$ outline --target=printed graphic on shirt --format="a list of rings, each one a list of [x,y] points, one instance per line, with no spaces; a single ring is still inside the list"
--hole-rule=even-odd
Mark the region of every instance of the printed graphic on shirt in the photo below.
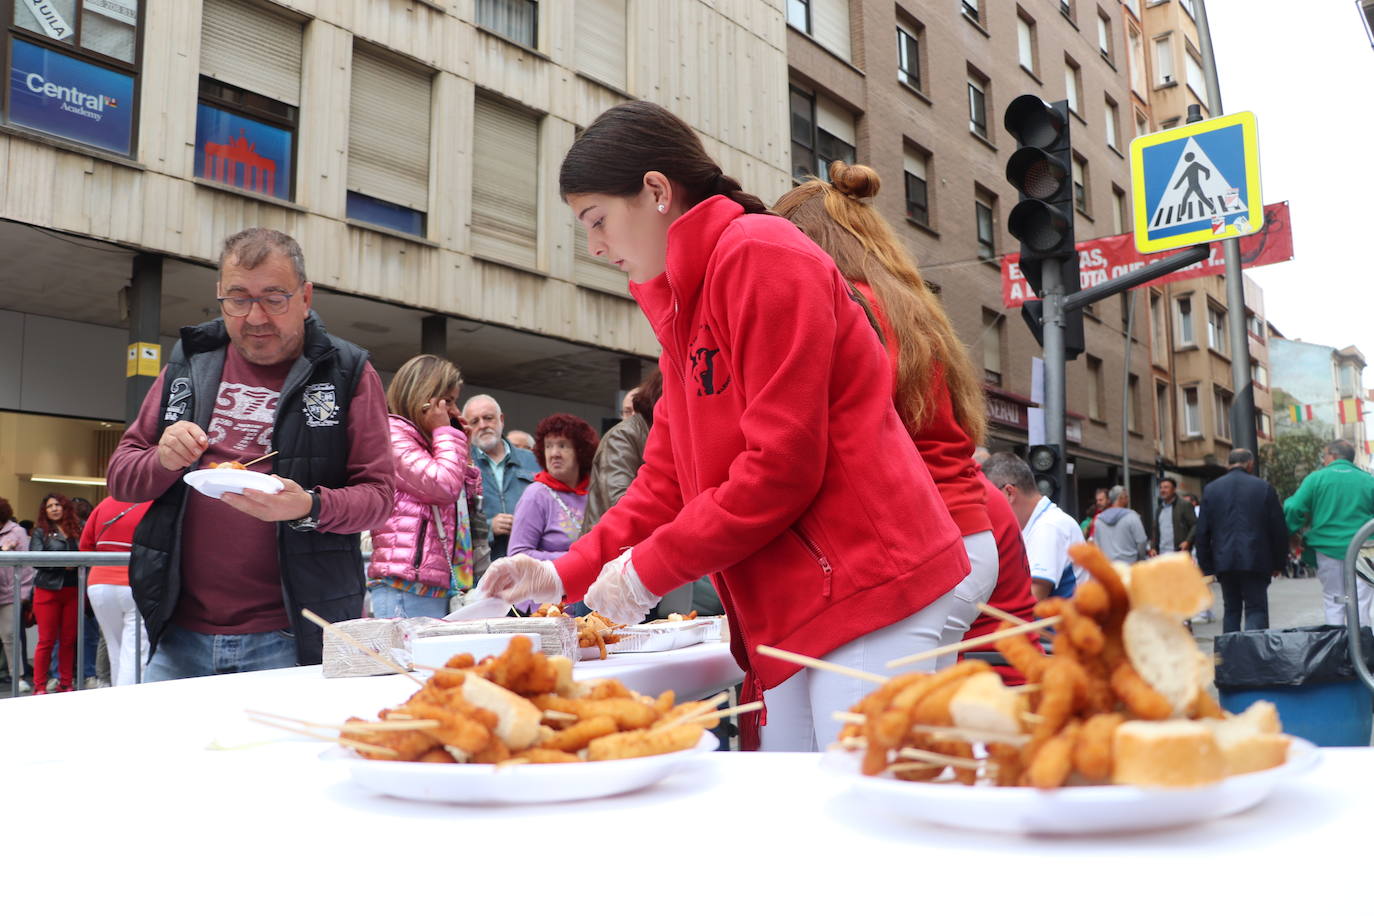
[[[306,424],[311,427],[337,426],[339,409],[335,386],[331,383],[321,383],[307,386],[304,393],[303,408],[306,418]]]
[[[211,445],[222,443],[229,452],[256,452],[260,447],[264,452],[270,451],[276,410],[280,393],[269,388],[221,382],[211,423],[207,434]]]
[[[720,348],[714,345],[714,338],[708,325],[703,324],[698,330],[689,348],[689,355],[692,367],[692,375],[697,383],[697,397],[709,396],[723,393],[729,386],[731,379],[723,360],[719,360]]]
[[[188,408],[192,391],[189,377],[178,377],[171,382],[168,400],[163,420],[175,422],[183,419],[184,415]]]

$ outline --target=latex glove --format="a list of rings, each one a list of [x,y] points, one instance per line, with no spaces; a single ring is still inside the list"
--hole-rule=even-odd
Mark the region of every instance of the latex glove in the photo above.
[[[553,563],[547,560],[539,560],[523,555],[502,557],[494,561],[483,575],[479,587],[481,592],[512,604],[524,601],[544,603],[561,601],[565,589]]]
[[[640,622],[660,601],[660,597],[650,593],[642,583],[631,562],[631,550],[627,550],[615,559],[604,565],[597,579],[587,591],[584,602],[590,609],[601,614],[617,624],[633,625]]]

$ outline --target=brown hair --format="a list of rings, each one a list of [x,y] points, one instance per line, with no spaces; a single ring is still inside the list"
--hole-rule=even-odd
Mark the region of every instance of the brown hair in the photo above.
[[[283,255],[291,262],[300,284],[304,284],[307,280],[302,249],[295,239],[280,231],[262,227],[252,227],[233,234],[224,240],[218,264],[221,274],[226,262],[230,260],[249,270],[254,269],[273,254]]]
[[[657,368],[636,388],[632,398],[633,411],[643,417],[648,425],[652,427],[654,406],[662,395],[663,387],[663,380],[661,371]]]
[[[39,509],[35,524],[45,534],[55,534],[59,533],[70,540],[76,540],[80,537],[82,525],[77,516],[71,500],[63,494],[55,492],[49,492],[40,502]],[[55,500],[59,502],[63,510],[63,514],[60,520],[56,525],[48,518],[46,508],[48,500]]]
[[[587,478],[590,474],[599,439],[593,427],[584,420],[574,415],[565,413],[556,413],[545,418],[536,426],[534,454],[541,469],[547,471],[545,452],[545,439],[550,436],[564,437],[572,443],[578,463],[579,478]]]
[[[876,295],[897,339],[897,376],[896,405],[909,431],[920,431],[932,418],[936,408],[927,395],[936,373],[942,371],[957,422],[975,444],[983,440],[986,428],[984,393],[966,349],[959,340],[941,304],[924,281],[917,266],[888,223],[865,199],[876,196],[881,181],[872,168],[835,161],[830,165],[830,182],[813,178],[783,195],[773,209],[794,223],[833,258],[842,273],[849,281],[866,283]]]
[[[596,193],[628,198],[640,194],[646,172],[659,171],[683,190],[686,208],[720,194],[742,205],[747,213],[765,213],[768,207],[757,197],[743,191],[738,181],[726,175],[705,150],[696,132],[685,122],[661,106],[648,101],[636,100],[619,104],[602,113],[574,142],[560,165],[560,194],[565,201],[569,194]]]
[[[2,497],[0,497],[0,525],[3,525],[14,518],[12,507],[10,503]]]
[[[398,369],[387,389],[387,407],[389,412],[410,421],[429,439],[429,435],[421,421],[421,415],[426,404],[432,404],[434,400],[457,391],[463,380],[457,367],[447,359],[431,354],[422,354],[411,358]]]

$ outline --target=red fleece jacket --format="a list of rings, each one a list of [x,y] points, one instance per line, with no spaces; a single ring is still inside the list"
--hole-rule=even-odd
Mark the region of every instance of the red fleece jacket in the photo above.
[[[632,289],[662,345],[663,387],[641,470],[625,496],[555,564],[570,598],[581,598],[606,561],[633,546],[635,568],[647,588],[657,595],[711,572],[731,620],[732,652],[749,675],[745,693],[775,687],[796,672],[798,666],[756,654],[761,643],[816,656],[905,618],[955,587],[970,570],[960,535],[893,405],[888,357],[831,259],[789,222],[771,215],[746,215],[734,201],[715,195],[676,220],[669,231],[666,272]]]

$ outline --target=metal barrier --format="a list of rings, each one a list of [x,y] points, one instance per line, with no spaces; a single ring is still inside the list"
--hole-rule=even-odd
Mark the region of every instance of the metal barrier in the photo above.
[[[1357,674],[1367,688],[1374,694],[1374,680],[1363,653],[1360,640],[1360,628],[1356,564],[1361,550],[1374,533],[1374,520],[1370,520],[1360,528],[1347,549],[1343,567],[1343,586],[1345,591],[1347,632],[1350,657]]]
[[[77,689],[84,689],[85,640],[85,619],[87,570],[94,566],[128,566],[130,554],[125,552],[0,551],[0,566],[17,568],[22,567],[47,568],[77,566],[77,615],[75,680]],[[11,670],[11,697],[18,696],[23,673],[24,654],[21,648],[23,644],[22,602],[16,571],[13,601],[14,654],[19,658],[18,671]],[[142,683],[142,626],[136,629],[136,656],[135,671],[136,683]],[[40,672],[34,669],[35,690],[39,682],[47,683],[48,671]]]

